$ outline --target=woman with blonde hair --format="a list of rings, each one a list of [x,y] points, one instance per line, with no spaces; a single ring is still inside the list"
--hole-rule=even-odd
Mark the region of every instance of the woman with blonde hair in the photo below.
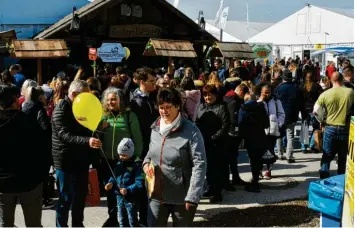
[[[184,74],[184,78],[190,78],[194,80],[195,79],[195,75],[191,67],[187,67],[185,70]]]
[[[21,97],[19,99],[19,104],[21,108],[22,106],[22,105],[25,101],[25,97],[27,93],[28,88],[32,87],[36,87],[38,86],[37,82],[31,79],[26,79],[28,80],[25,80],[21,88]]]

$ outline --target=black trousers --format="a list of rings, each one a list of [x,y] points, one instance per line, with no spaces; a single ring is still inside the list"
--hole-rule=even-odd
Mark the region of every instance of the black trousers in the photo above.
[[[241,138],[239,137],[234,137],[228,136],[223,150],[222,168],[223,176],[223,185],[227,185],[230,184],[230,173],[232,173],[233,179],[237,178],[241,178],[239,176],[238,165],[239,147],[241,142]]]
[[[223,159],[225,158],[224,154],[225,153],[221,151],[221,148],[223,148],[223,144],[218,144],[208,143],[210,144],[206,147],[207,165],[207,171],[206,176],[208,188],[212,193],[212,195],[217,195],[221,193],[222,189],[223,179],[222,177],[223,173],[222,169],[223,165]]]
[[[247,148],[249,158],[250,162],[253,181],[257,182],[259,179],[260,170],[261,170],[263,165],[262,162],[262,156],[264,152],[264,150],[257,149],[253,148]]]

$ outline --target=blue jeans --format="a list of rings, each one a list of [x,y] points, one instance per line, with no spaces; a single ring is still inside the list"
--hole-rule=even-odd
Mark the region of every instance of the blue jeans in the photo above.
[[[309,119],[307,122],[308,126],[311,125],[312,125],[313,131],[312,129],[312,134],[310,136],[310,144],[308,145],[301,143],[301,148],[303,151],[307,150],[308,146],[309,148],[313,148],[315,143],[314,138],[314,134],[313,134],[315,130],[319,130],[320,129],[320,125],[316,118],[315,117],[312,113],[309,113],[310,118]]]
[[[137,207],[135,203],[130,202],[122,196],[121,195],[117,195],[116,197],[117,201],[117,207],[119,222],[120,227],[137,227],[138,225],[137,212]]]
[[[344,174],[346,167],[346,161],[348,149],[349,128],[344,126],[332,126],[326,125],[323,136],[323,155],[321,161],[321,167],[320,171],[323,172],[329,173],[331,160],[333,160],[336,154],[338,154],[338,174]]]
[[[57,169],[56,171],[57,183],[59,195],[56,211],[56,227],[67,227],[69,211],[71,208],[72,222],[72,227],[83,227],[85,201],[88,189],[88,170],[84,170],[79,172],[74,172],[72,173]]]

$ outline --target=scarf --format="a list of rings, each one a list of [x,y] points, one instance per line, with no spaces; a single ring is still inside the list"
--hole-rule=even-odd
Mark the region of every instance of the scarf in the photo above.
[[[171,123],[170,124],[166,124],[164,120],[161,117],[160,123],[160,127],[159,131],[161,135],[164,135],[165,134],[175,127],[181,118],[181,113],[179,113],[175,120]]]

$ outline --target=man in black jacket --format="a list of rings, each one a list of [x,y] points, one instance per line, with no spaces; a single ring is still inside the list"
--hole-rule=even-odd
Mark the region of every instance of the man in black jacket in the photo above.
[[[285,70],[283,77],[283,83],[276,88],[275,95],[281,102],[285,113],[285,124],[287,143],[286,153],[288,163],[294,163],[295,161],[293,156],[294,142],[294,132],[296,124],[298,120],[299,112],[301,112],[303,120],[306,120],[307,116],[307,111],[306,113],[304,102],[304,98],[302,92],[296,84],[292,81],[293,79],[292,74],[289,70]],[[278,138],[277,145],[281,158],[283,155],[283,151],[280,138],[279,140]]]
[[[227,164],[227,168],[225,172],[226,180],[229,184],[229,169],[231,170],[232,176],[232,185],[243,185],[247,184],[240,177],[238,169],[238,162],[239,148],[242,138],[238,136],[238,132],[236,128],[238,127],[238,113],[241,107],[244,102],[244,96],[249,92],[249,88],[244,84],[242,84],[235,88],[231,87],[229,92],[227,92],[223,99],[227,106],[229,112],[230,122],[230,127],[228,135],[227,146],[228,159],[226,159]]]
[[[85,200],[88,188],[88,171],[90,163],[90,152],[91,148],[97,149],[102,146],[101,141],[95,138],[91,137],[92,133],[77,122],[72,111],[72,103],[75,97],[81,93],[90,91],[88,85],[85,81],[80,80],[76,80],[71,83],[69,90],[68,97],[66,97],[57,104],[54,110],[52,120],[52,152],[56,173],[59,195],[56,217],[56,225],[59,227],[67,227],[68,216],[70,207],[72,210],[72,227],[83,227]]]
[[[21,203],[26,225],[28,227],[41,227],[42,205],[42,183],[45,177],[48,172],[46,164],[46,156],[41,137],[39,137],[39,127],[25,114],[19,111],[19,105],[17,97],[17,90],[10,86],[6,85],[0,85],[0,137],[1,141],[0,160],[0,227],[14,227],[15,210],[18,199]]]
[[[133,112],[137,115],[142,133],[143,139],[143,152],[140,158],[143,160],[148,152],[151,132],[151,126],[158,117],[158,112],[155,107],[155,103],[150,97],[150,93],[154,92],[156,88],[155,87],[156,79],[153,70],[148,68],[139,68],[135,73],[135,79],[139,86],[139,89],[136,90],[131,101],[131,107]]]
[[[159,114],[155,107],[155,102],[151,98],[150,93],[155,92],[155,85],[156,81],[153,70],[148,68],[141,68],[136,70],[135,75],[134,73],[135,80],[140,87],[134,92],[133,97],[131,101],[131,105],[132,111],[136,114],[138,118],[143,139],[143,151],[141,157],[142,161],[148,153],[151,133],[151,126],[156,119],[158,118]],[[147,227],[148,199],[146,193],[144,193],[141,198],[139,205],[139,223]]]

